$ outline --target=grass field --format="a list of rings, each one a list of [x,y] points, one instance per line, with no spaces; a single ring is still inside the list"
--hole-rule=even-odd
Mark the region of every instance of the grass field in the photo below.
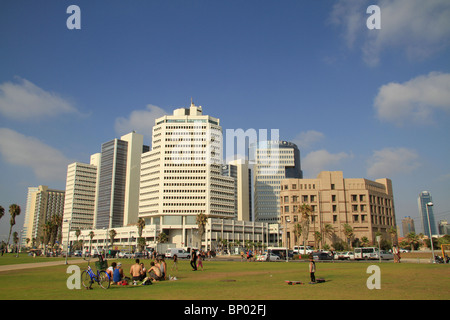
[[[410,300],[423,299],[446,300],[450,299],[450,265],[440,265],[405,263],[400,264],[371,262],[317,263],[316,278],[325,278],[327,282],[313,285],[309,284],[308,264],[304,262],[257,262],[251,263],[216,259],[204,262],[204,271],[192,271],[187,260],[179,261],[178,271],[171,271],[172,261],[168,261],[169,274],[177,277],[178,281],[162,281],[149,286],[112,286],[107,291],[94,284],[94,290],[69,290],[66,283],[71,274],[67,273],[66,265],[0,272],[0,299],[25,300],[29,299],[50,300],[93,300],[97,299],[118,300],[241,300],[300,300],[311,299],[342,300],[351,299],[355,300],[392,299]],[[368,289],[366,283],[371,274],[366,271],[370,265],[379,265],[381,274],[381,289]],[[134,260],[121,260],[125,273],[129,276],[129,269]],[[284,280],[297,280],[306,283],[302,285],[287,285]],[[0,257],[0,264],[4,263],[9,257]],[[24,257],[23,263],[29,263],[28,257]],[[80,264],[81,270],[86,267],[87,263]],[[150,260],[143,260],[148,268]],[[17,263],[22,258],[16,258],[13,263]]]

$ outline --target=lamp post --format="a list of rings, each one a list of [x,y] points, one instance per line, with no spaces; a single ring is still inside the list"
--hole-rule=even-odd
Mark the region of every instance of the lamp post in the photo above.
[[[432,253],[432,262],[435,263],[435,259],[434,250],[433,242],[431,230],[430,218],[429,211],[429,207],[432,207],[433,205],[433,203],[432,202],[428,202],[426,205],[427,211],[428,227],[429,227],[430,241]]]
[[[289,218],[287,217],[285,217],[285,230],[286,244],[285,242],[286,248],[286,262],[289,262],[288,255],[288,245],[287,228],[287,223],[290,223],[291,222]]]

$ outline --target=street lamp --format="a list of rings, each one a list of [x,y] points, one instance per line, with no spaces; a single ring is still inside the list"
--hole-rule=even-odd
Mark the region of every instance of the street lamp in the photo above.
[[[68,263],[69,247],[69,240],[71,225],[71,221],[73,220],[69,219],[71,220],[64,220],[64,222],[69,222],[69,225],[67,233],[67,241],[66,252],[65,262],[66,266]]]
[[[285,242],[286,248],[286,262],[289,262],[288,255],[288,245],[287,228],[287,223],[290,223],[291,222],[289,218],[287,217],[285,217],[285,230],[286,244]]]
[[[433,243],[431,229],[430,218],[429,211],[429,207],[432,207],[433,205],[433,203],[432,202],[428,202],[426,205],[427,213],[428,224],[430,237],[430,241],[432,253],[432,259],[433,263],[435,263],[435,259]]]

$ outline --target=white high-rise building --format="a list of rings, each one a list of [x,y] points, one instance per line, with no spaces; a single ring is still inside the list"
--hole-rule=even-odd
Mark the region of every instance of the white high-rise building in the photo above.
[[[139,207],[139,216],[145,219],[147,225],[154,225],[158,233],[163,232],[168,235],[169,241],[181,246],[195,245],[197,228],[196,217],[200,214],[204,214],[209,218],[235,218],[235,194],[233,178],[222,175],[222,129],[218,119],[207,115],[203,115],[202,107],[191,104],[190,108],[181,108],[174,110],[173,115],[167,115],[156,119],[152,137],[152,151],[142,154]]]
[[[35,240],[37,245],[42,243],[42,238],[45,237],[44,227],[47,222],[51,221],[53,216],[63,216],[65,195],[65,191],[61,190],[50,189],[46,186],[42,186],[28,188],[27,205],[23,229],[23,242],[27,239],[31,241]],[[45,239],[44,240],[49,241],[49,239]]]
[[[68,165],[66,184],[66,191],[62,230],[64,240],[67,236],[69,226],[70,224],[71,230],[81,229],[80,230],[93,228],[95,219],[96,196],[98,168],[100,161],[100,152],[91,156],[90,164],[76,162]]]

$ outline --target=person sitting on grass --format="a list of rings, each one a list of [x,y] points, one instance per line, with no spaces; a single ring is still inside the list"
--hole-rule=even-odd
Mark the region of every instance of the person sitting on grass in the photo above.
[[[160,268],[154,265],[156,264],[152,261],[150,264],[151,267],[150,267],[148,276],[154,281],[158,281],[163,280]]]
[[[132,278],[132,280],[135,284],[136,282],[141,280],[142,267],[140,264],[140,260],[136,258],[135,262],[136,263],[132,265],[130,269],[130,273]]]
[[[116,267],[116,262],[112,262],[111,266],[107,268],[109,269],[106,270],[106,272],[108,275],[110,280],[113,279],[113,274],[114,270]]]
[[[117,267],[114,268],[113,272],[112,281],[113,279],[113,284],[117,284],[123,280],[124,279],[123,270],[121,267],[121,263],[117,264]],[[114,264],[115,264],[115,262],[111,263]]]

